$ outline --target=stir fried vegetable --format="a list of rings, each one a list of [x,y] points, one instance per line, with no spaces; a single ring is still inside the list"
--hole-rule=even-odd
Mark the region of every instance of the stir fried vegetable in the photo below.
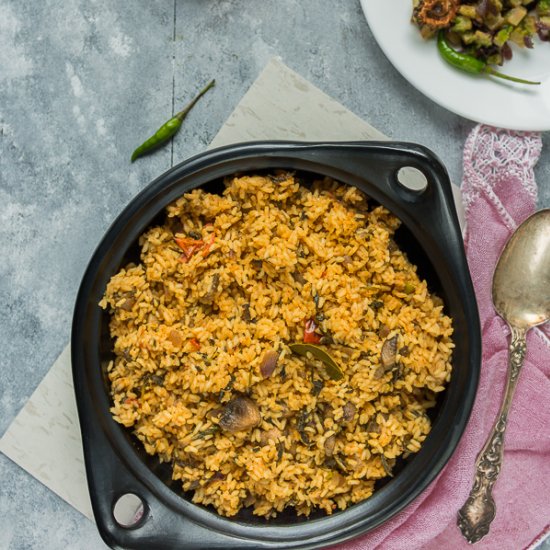
[[[491,72],[486,70],[486,65],[502,65],[505,60],[511,59],[513,52],[512,46],[523,48],[533,48],[536,36],[542,41],[550,41],[550,0],[413,0],[413,8],[412,21],[417,24],[423,37],[430,38],[443,31],[447,40],[451,46],[459,50],[457,54],[465,54],[486,64],[476,73],[480,74]]]

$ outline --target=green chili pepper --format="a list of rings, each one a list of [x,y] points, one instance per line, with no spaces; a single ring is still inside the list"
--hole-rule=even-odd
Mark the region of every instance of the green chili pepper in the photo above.
[[[134,151],[131,157],[132,163],[138,158],[155,150],[170,140],[179,130],[183,122],[187,115],[201,97],[211,88],[215,85],[215,80],[211,80],[187,106],[164,124],[157,130],[155,134],[148,139]]]
[[[515,82],[524,84],[539,85],[540,82],[531,81],[511,76],[498,72],[485,62],[471,55],[458,52],[451,47],[445,39],[444,32],[440,31],[438,35],[437,45],[439,53],[446,62],[458,69],[473,74],[486,74]]]

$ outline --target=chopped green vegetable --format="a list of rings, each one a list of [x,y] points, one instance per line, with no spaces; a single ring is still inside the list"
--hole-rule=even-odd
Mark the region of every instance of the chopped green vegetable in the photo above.
[[[296,343],[294,344],[290,344],[289,347],[293,353],[300,355],[305,356],[309,353],[324,364],[326,373],[332,380],[339,380],[343,378],[343,373],[341,369],[335,361],[326,350],[316,345],[304,343],[305,344]]]
[[[404,293],[409,294],[410,294],[416,291],[416,287],[414,284],[407,282],[404,286]]]
[[[505,14],[505,18],[508,23],[513,26],[517,26],[523,19],[527,14],[527,9],[522,6],[518,7],[515,7]]]
[[[513,28],[510,24],[500,29],[494,38],[494,42],[496,46],[502,47],[509,39],[511,35]]]
[[[472,5],[461,5],[458,10],[458,13],[463,16],[471,20],[476,20],[478,17],[476,6]]]
[[[472,22],[470,18],[460,15],[455,18],[454,23],[452,27],[452,30],[459,33],[471,30],[472,28]]]

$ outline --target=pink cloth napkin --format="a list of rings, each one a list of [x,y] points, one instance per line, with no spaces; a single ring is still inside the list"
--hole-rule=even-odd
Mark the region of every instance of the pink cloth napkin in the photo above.
[[[470,134],[465,144],[463,193],[466,210],[467,228],[465,239],[468,260],[477,298],[481,321],[483,345],[482,369],[477,396],[468,426],[452,458],[437,479],[407,508],[384,525],[362,537],[335,547],[339,550],[381,549],[386,550],[448,550],[472,548],[463,538],[456,524],[457,512],[467,498],[472,485],[475,459],[493,425],[504,391],[507,361],[509,331],[506,325],[495,313],[491,299],[492,276],[500,251],[515,228],[536,209],[537,191],[533,171],[541,150],[540,134],[505,131],[479,125]],[[489,533],[473,547],[478,549],[513,550],[530,547],[550,531],[550,332],[547,326],[531,330],[528,336],[527,353],[508,420],[503,466],[493,492],[497,507],[497,514]]]

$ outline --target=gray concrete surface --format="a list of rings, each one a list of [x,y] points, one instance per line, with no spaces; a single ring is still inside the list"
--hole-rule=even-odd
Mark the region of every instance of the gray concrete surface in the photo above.
[[[363,118],[394,138],[419,142],[433,149],[445,162],[454,181],[461,181],[461,145],[474,124],[442,109],[420,94],[391,67],[377,46],[361,12],[358,0],[211,0],[135,0],[128,2],[101,0],[0,0],[0,304],[1,308],[0,399],[0,434],[4,432],[69,339],[72,309],[79,281],[91,254],[108,225],[134,194],[173,163],[203,150],[269,59],[274,55]],[[104,548],[94,525],[1,455],[0,460],[0,548],[82,549]],[[131,150],[209,77],[216,77],[219,86],[196,107],[176,142],[145,161],[129,164]],[[543,154],[536,171],[543,205],[550,205],[550,136],[546,134]]]

